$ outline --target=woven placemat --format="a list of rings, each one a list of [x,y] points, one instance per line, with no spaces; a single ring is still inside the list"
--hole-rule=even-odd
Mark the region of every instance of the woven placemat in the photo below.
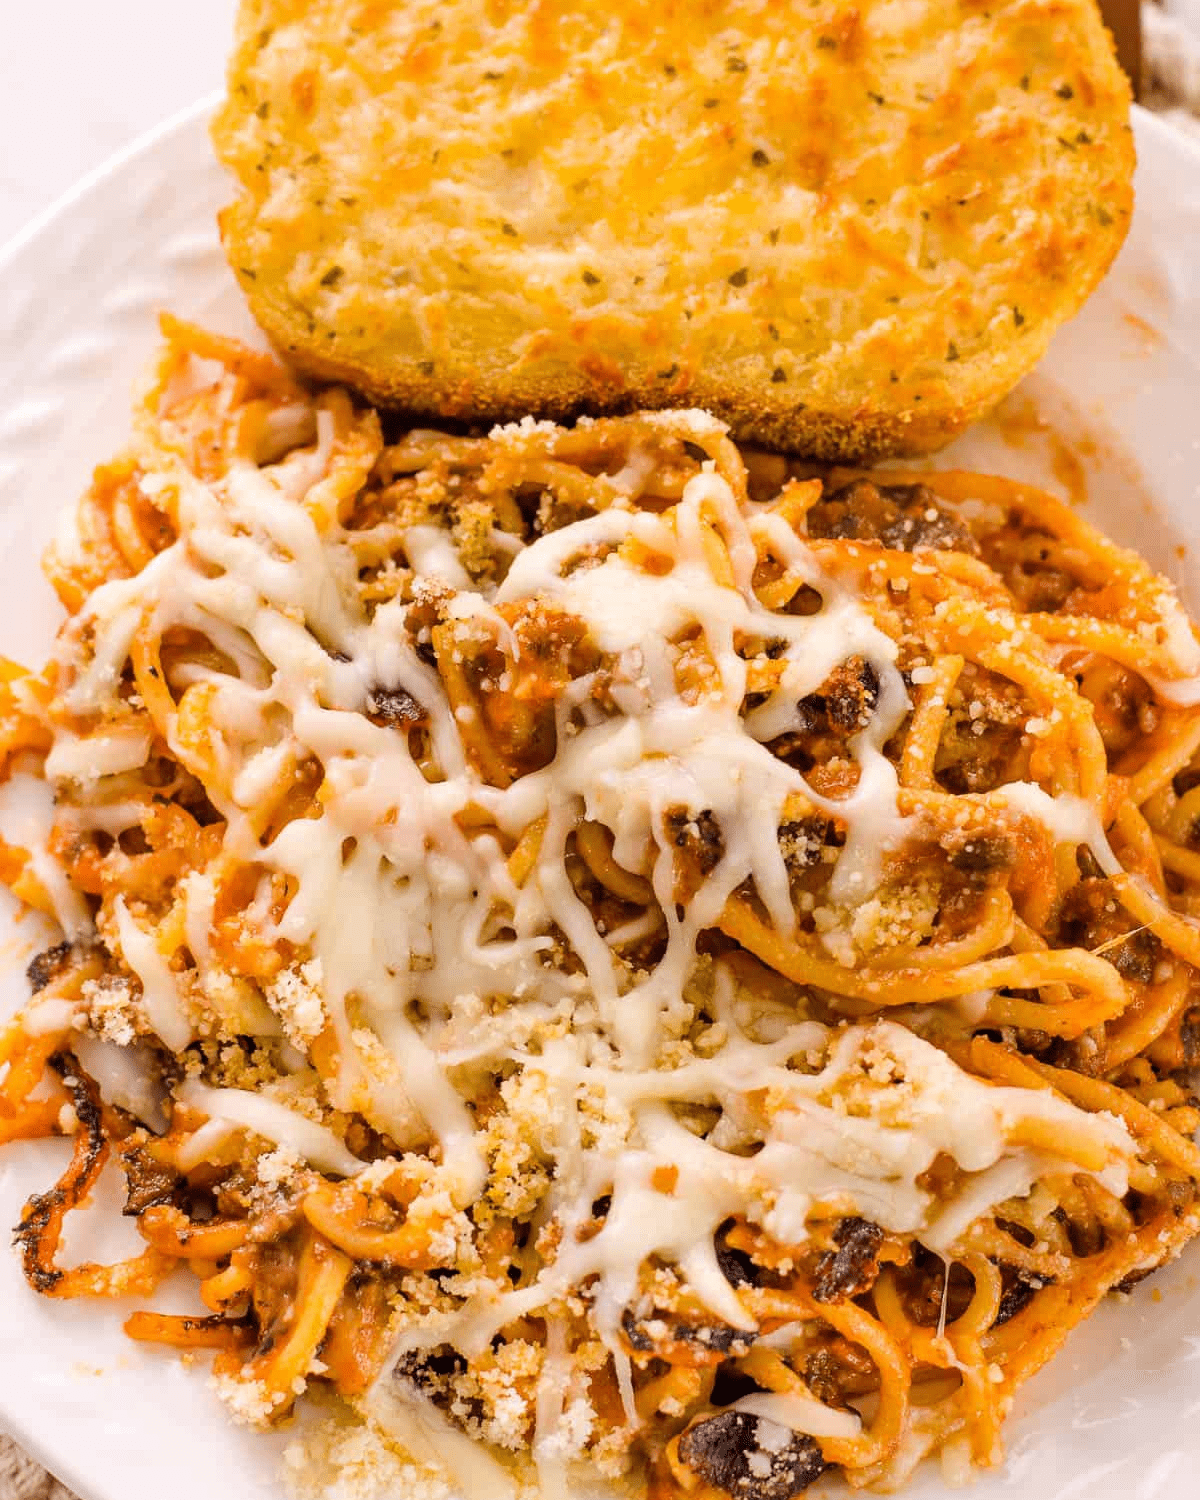
[[[1144,49],[1142,102],[1166,117],[1186,131],[1200,136],[1200,42],[1196,35],[1193,21],[1189,27],[1167,6],[1157,3],[1144,3],[1142,7],[1144,38]]]
[[[1143,102],[1200,139],[1200,42],[1157,0],[1145,0],[1143,7],[1144,29],[1144,63]],[[73,1493],[27,1457],[12,1440],[0,1433],[0,1500],[75,1500]]]
[[[26,1456],[10,1439],[0,1436],[0,1500],[74,1500],[73,1493]]]

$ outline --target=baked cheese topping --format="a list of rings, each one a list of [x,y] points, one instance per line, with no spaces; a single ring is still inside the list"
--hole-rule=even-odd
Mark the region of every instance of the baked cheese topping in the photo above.
[[[548,764],[501,787],[486,783],[462,742],[473,708],[453,705],[411,633],[399,598],[364,616],[352,591],[353,563],[340,528],[315,501],[329,442],[325,435],[268,468],[243,459],[211,485],[179,465],[142,485],[178,505],[180,538],[134,577],[102,585],[76,620],[68,644],[90,639],[90,661],[66,694],[75,714],[104,714],[136,628],[149,616],[156,634],[195,630],[238,669],[189,665],[186,694],[203,694],[228,855],[261,867],[260,932],[302,955],[288,972],[335,1035],[339,1062],[330,1104],[359,1114],[399,1146],[433,1145],[455,1210],[475,1200],[490,1172],[483,1132],[469,1105],[481,1072],[502,1071],[539,1099],[550,1180],[540,1219],[558,1235],[558,1252],[530,1286],[470,1297],[457,1315],[402,1334],[398,1350],[449,1343],[470,1353],[519,1315],[549,1312],[582,1284],[591,1284],[596,1326],[628,1372],[619,1326],[649,1256],[674,1264],[710,1312],[739,1329],[749,1318],[715,1258],[714,1231],[737,1214],[787,1246],[803,1243],[813,1210],[859,1215],[942,1250],[995,1201],[1027,1191],[1054,1155],[1014,1143],[1030,1117],[1101,1147],[1100,1181],[1120,1193],[1132,1144],[1124,1125],[1045,1094],[981,1083],[912,1031],[884,1020],[835,1028],[747,1008],[728,970],[697,953],[697,940],[749,882],[775,930],[789,936],[797,923],[780,833],[792,804],[835,814],[847,827],[830,886],[833,903],[860,904],[876,891],[883,856],[906,839],[894,767],[881,750],[912,706],[889,638],[848,586],[825,575],[812,550],[778,515],[738,497],[710,459],[668,510],[638,509],[636,472],[615,486],[610,507],[524,544],[509,536],[510,565],[500,585],[475,585],[446,533],[418,524],[403,539],[418,588],[459,631],[519,665],[514,608],[577,628],[596,654],[596,670],[565,682],[554,706],[558,749]],[[820,793],[764,744],[800,727],[800,703],[851,656],[868,663],[879,691],[851,745],[858,781],[837,799]],[[570,880],[568,843],[582,822],[605,829],[616,864],[653,889],[667,932],[662,957],[647,971],[625,955],[621,932],[604,932]],[[174,1052],[196,1035],[195,993],[206,985],[210,891],[203,874],[190,876],[186,899],[196,967],[188,997],[147,931],[119,904],[117,939],[150,1029]],[[191,1107],[285,1147],[324,1171],[352,1175],[363,1166],[328,1129],[254,1093],[189,1083],[179,1097]],[[59,734],[46,770],[61,780],[100,778],[136,768],[150,748],[147,734]],[[321,763],[320,810],[263,841],[253,812],[281,768]],[[427,780],[403,736],[365,716],[378,684],[422,710],[442,779]],[[771,611],[755,596],[754,573],[763,549],[822,601],[809,616]],[[1105,846],[1071,803],[1026,783],[1005,794],[1059,837]],[[717,828],[720,855],[685,903],[675,897],[680,822]],[[748,711],[747,639],[771,641],[778,684]],[[532,826],[542,830],[525,879],[517,882],[496,831],[518,841]],[[814,1434],[835,1418],[816,1402],[788,1407],[786,1424]],[[693,1055],[679,1059],[701,993],[716,1017]],[[941,1199],[921,1179],[939,1159],[955,1165],[959,1187]],[[680,689],[682,641],[706,663],[701,688]],[[721,430],[700,412],[664,419],[711,443]],[[285,1032],[303,1047],[279,984],[264,993]],[[540,1402],[536,1450],[550,1451],[559,1411]],[[271,875],[285,877],[291,898],[278,918],[270,908]],[[701,1136],[680,1112],[719,1111],[719,1125]],[[581,1236],[601,1195],[612,1202],[600,1231]],[[195,750],[178,725],[171,750],[185,765]],[[495,431],[494,443],[520,445],[524,428]],[[63,927],[79,930],[79,914],[64,907]]]
[[[560,427],[528,420],[475,438],[412,430],[386,442],[380,419],[337,390],[313,394],[268,359],[176,326],[127,457],[103,469],[47,564],[70,615],[47,673],[0,677],[0,872],[24,900],[54,914],[67,940],[34,960],[34,998],[0,1042],[0,1130],[76,1135],[71,1168],[20,1229],[27,1276],[56,1295],[151,1289],[172,1265],[191,1264],[211,1318],[133,1317],[133,1336],[218,1348],[215,1387],[244,1421],[278,1420],[311,1379],[325,1379],[419,1461],[439,1462],[471,1500],[566,1491],[574,1462],[615,1477],[644,1460],[656,1494],[797,1492],[829,1464],[891,1485],[925,1450],[969,1442],[974,1462],[993,1462],[1010,1392],[1102,1291],[1156,1264],[1194,1231],[1194,1112],[1180,1084],[1200,942],[1179,884],[1195,873],[1198,646],[1167,584],[1050,499],[986,475],[814,476],[797,462],[735,450],[720,424],[698,410]],[[85,1197],[107,1151],[119,1155],[147,1254],[120,1267],[57,1266],[60,1215]]]

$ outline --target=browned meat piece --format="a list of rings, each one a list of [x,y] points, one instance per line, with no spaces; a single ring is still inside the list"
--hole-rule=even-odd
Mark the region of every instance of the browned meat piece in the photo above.
[[[921,549],[948,550],[977,554],[978,547],[964,523],[943,507],[932,490],[922,484],[878,486],[862,478],[840,488],[812,507],[808,514],[808,532],[812,537],[876,542],[889,549],[911,552]]]
[[[647,1317],[640,1317],[627,1308],[622,1317],[622,1330],[629,1349],[636,1354],[654,1354],[679,1364],[710,1365],[728,1357],[737,1357],[747,1353],[755,1339],[755,1333],[737,1329],[720,1321],[689,1321],[676,1315],[655,1310]]]
[[[427,722],[427,714],[420,704],[403,687],[381,688],[372,689],[368,696],[368,716],[378,725],[405,731]]]
[[[942,787],[958,795],[989,791],[1012,779],[1020,779],[1022,768],[1020,755],[1022,730],[1014,725],[980,720],[972,722],[952,715],[945,725],[934,765],[935,776]]]
[[[1062,560],[1062,548],[1054,536],[1031,525],[1029,517],[1013,511],[999,528],[988,530],[982,541],[981,551],[985,562],[1000,575],[1011,592],[1019,610],[1025,612],[1052,613],[1062,609],[1079,586],[1080,579],[1058,565]]]
[[[810,1436],[789,1432],[780,1447],[763,1445],[760,1419],[746,1412],[726,1411],[696,1423],[681,1436],[678,1447],[679,1458],[707,1484],[741,1500],[791,1500],[810,1486],[828,1468],[818,1445]]]
[[[435,1348],[410,1350],[400,1355],[392,1369],[392,1378],[410,1383],[432,1395],[440,1387],[444,1387],[451,1378],[464,1372],[466,1368],[466,1359],[449,1345],[440,1345]]]
[[[1184,1066],[1190,1070],[1200,1067],[1200,1007],[1192,1006],[1184,1014],[1179,1027]]]
[[[138,1216],[152,1206],[175,1203],[183,1183],[183,1178],[175,1169],[160,1162],[150,1152],[135,1145],[121,1147],[121,1164],[126,1180],[126,1200],[123,1212],[126,1216]]]
[[[1132,932],[1120,943],[1110,950],[1110,960],[1122,976],[1140,983],[1151,983],[1159,964],[1165,956],[1161,941],[1147,929]]]
[[[779,830],[779,845],[787,866],[793,873],[817,865],[821,861],[826,844],[843,842],[840,836],[831,837],[835,829],[834,821],[819,813],[783,824]]]
[[[974,1292],[974,1281],[967,1269],[955,1262],[948,1267],[941,1257],[917,1245],[914,1250],[912,1263],[897,1273],[900,1295],[906,1311],[912,1321],[923,1327],[934,1327],[939,1323],[944,1301],[946,1320],[952,1322],[964,1313]]]
[[[721,861],[725,851],[724,840],[719,823],[712,812],[706,809],[694,815],[685,806],[666,809],[664,816],[665,834],[682,856],[676,863],[675,897],[682,902],[688,901]]]
[[[1135,1269],[1113,1285],[1112,1291],[1129,1295],[1135,1288],[1161,1268],[1157,1265]]]
[[[1113,898],[1108,882],[1103,878],[1087,878],[1078,882],[1069,892],[1063,902],[1059,918],[1059,938],[1065,944],[1080,947],[1092,952],[1103,949],[1100,955],[1113,965],[1124,978],[1143,984],[1151,983],[1158,965],[1165,955],[1160,939],[1147,930],[1130,930],[1130,921],[1123,909]]]
[[[667,809],[664,820],[668,836],[677,848],[685,851],[704,875],[709,875],[723,857],[724,845],[720,827],[713,813],[706,809],[695,815],[683,807]]]
[[[876,1391],[879,1386],[879,1372],[866,1349],[830,1331],[829,1341],[815,1348],[806,1358],[803,1371],[805,1381],[814,1396],[830,1406],[845,1406],[850,1397]]]
[[[800,733],[826,734],[840,730],[851,734],[865,728],[878,701],[880,687],[878,675],[870,663],[857,655],[846,660],[833,671],[817,692],[801,700],[799,706],[806,723]]]
[[[1050,1214],[1064,1227],[1073,1255],[1082,1258],[1088,1258],[1102,1252],[1106,1246],[1108,1239],[1104,1226],[1095,1220],[1078,1220],[1070,1218],[1063,1208],[1055,1208]]]
[[[26,972],[32,991],[36,994],[45,988],[65,970],[72,953],[72,943],[62,942],[36,955],[29,963]]]
[[[1023,1309],[1033,1298],[1035,1294],[1050,1283],[1049,1279],[1007,1264],[999,1266],[1002,1278],[1002,1291],[993,1327],[997,1327],[1007,1322]]]
[[[1153,734],[1160,717],[1151,688],[1141,676],[1102,657],[1094,657],[1077,668],[1074,673],[1080,692],[1095,706],[1095,721],[1110,760],[1118,758]]]
[[[836,1406],[843,1404],[844,1398],[841,1382],[843,1368],[829,1348],[820,1348],[810,1355],[804,1366],[804,1379],[814,1397],[825,1404]]]
[[[1010,868],[1015,858],[1015,848],[1011,839],[1003,834],[974,833],[963,835],[948,835],[942,845],[950,864],[956,869],[972,877],[984,876]]]
[[[1187,766],[1172,778],[1172,787],[1177,797],[1182,797],[1195,787],[1200,784],[1200,767],[1194,766]]]
[[[1070,574],[1053,568],[1031,570],[1024,581],[1023,597],[1018,593],[1019,600],[1026,611],[1040,613],[1052,613],[1062,608],[1076,586],[1076,581]]]
[[[762,1270],[749,1255],[730,1246],[728,1242],[728,1235],[734,1221],[729,1220],[718,1229],[714,1242],[718,1265],[726,1278],[734,1287],[762,1285]]]
[[[815,692],[800,700],[797,705],[799,720],[798,727],[772,742],[769,749],[802,771],[834,758],[847,756],[850,740],[867,726],[878,700],[880,687],[878,676],[872,664],[855,655],[838,666]]]
[[[406,1351],[397,1359],[390,1372],[406,1400],[420,1409],[421,1403],[427,1401],[458,1426],[467,1421],[478,1421],[484,1413],[478,1397],[470,1396],[465,1399],[455,1388],[455,1379],[467,1370],[467,1362],[462,1355],[448,1345]]]
[[[834,1232],[834,1241],[838,1248],[823,1255],[817,1265],[813,1297],[820,1302],[840,1302],[862,1294],[873,1286],[880,1272],[876,1258],[883,1239],[883,1232],[876,1224],[858,1217],[842,1219]]]

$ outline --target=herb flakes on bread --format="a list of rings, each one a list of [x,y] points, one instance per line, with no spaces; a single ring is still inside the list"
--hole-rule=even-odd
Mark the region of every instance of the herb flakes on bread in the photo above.
[[[859,4],[606,0],[243,0],[226,101],[213,131],[240,190],[220,222],[228,255],[261,325],[302,370],[350,382],[373,399],[423,416],[481,421],[684,405],[709,407],[739,438],[830,459],[864,459],[936,449],[1001,398],[1040,357],[1056,327],[1080,308],[1123,242],[1132,205],[1128,87],[1092,0],[859,0]]]

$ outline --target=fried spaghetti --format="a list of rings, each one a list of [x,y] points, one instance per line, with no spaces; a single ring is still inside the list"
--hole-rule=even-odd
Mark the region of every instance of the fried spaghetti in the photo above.
[[[165,1277],[190,1270],[199,1292],[194,1315],[134,1312],[132,1337],[213,1354],[214,1383],[242,1420],[271,1424],[311,1385],[331,1387],[392,1440],[473,1498],[564,1493],[581,1463],[663,1500],[788,1500],[832,1467],[855,1486],[893,1487],[931,1450],[960,1466],[995,1464],[1011,1395],[1110,1290],[1131,1288],[1197,1231],[1197,1110],[1187,1082],[1200,1034],[1200,650],[1169,586],[1051,497],[1004,480],[962,473],[816,474],[774,456],[741,452],[700,412],[499,428],[486,437],[393,432],[338,388],[313,392],[268,357],[171,321],[127,454],[101,470],[46,565],[69,617],[42,675],[7,666],[0,694],[4,775],[42,820],[38,838],[0,846],[3,879],[63,933],[29,968],[34,997],[0,1036],[0,1140],[72,1135],[65,1175],[28,1205],[16,1234],[30,1284],[47,1296],[150,1296]],[[147,1248],[120,1265],[62,1264],[61,1229],[111,1161]]]

